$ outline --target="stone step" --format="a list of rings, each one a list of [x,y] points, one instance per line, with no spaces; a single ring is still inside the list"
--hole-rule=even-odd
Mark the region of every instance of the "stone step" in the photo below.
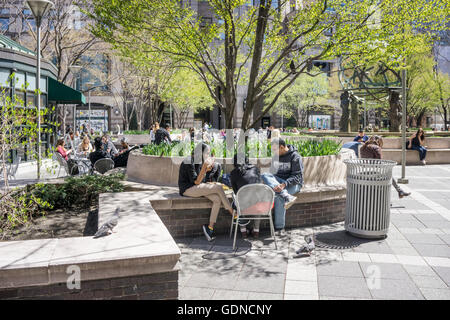
[[[448,149],[428,149],[426,159],[425,159],[427,164],[450,164],[450,148]],[[402,156],[402,149],[383,149],[383,159],[395,161],[399,164],[401,164]],[[419,158],[419,152],[415,150],[407,150],[406,155],[406,165],[421,165]]]

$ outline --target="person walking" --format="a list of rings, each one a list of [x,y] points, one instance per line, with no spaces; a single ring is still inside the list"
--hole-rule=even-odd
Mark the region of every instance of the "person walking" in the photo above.
[[[370,159],[382,159],[382,152],[383,140],[381,136],[376,135],[370,137],[368,141],[362,146],[360,150],[360,154],[361,158]],[[392,180],[392,184],[398,193],[399,199],[410,195],[410,193],[403,191],[397,183],[393,177]]]
[[[285,226],[285,218],[286,210],[294,203],[297,198],[293,195],[299,192],[303,184],[303,165],[301,157],[295,147],[291,145],[287,145],[283,139],[279,138],[277,139],[273,139],[271,143],[273,157],[270,172],[262,174],[262,179],[264,183],[272,188],[276,194],[274,208],[274,224],[277,231],[283,230]]]

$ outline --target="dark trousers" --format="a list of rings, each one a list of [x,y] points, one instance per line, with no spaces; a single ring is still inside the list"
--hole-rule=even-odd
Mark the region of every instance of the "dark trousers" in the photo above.
[[[426,157],[427,150],[426,148],[422,146],[412,145],[411,148],[413,150],[417,150],[419,152],[419,156],[420,160],[424,160]]]

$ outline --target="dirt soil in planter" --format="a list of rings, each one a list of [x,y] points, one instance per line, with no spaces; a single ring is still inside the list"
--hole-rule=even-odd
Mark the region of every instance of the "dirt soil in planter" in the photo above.
[[[0,241],[27,240],[39,239],[60,238],[80,237],[87,236],[93,236],[98,228],[98,206],[93,206],[89,208],[82,208],[60,209],[52,211],[48,211],[44,216],[36,217],[31,221],[25,225],[17,228],[13,230],[9,230],[2,234],[0,234]]]

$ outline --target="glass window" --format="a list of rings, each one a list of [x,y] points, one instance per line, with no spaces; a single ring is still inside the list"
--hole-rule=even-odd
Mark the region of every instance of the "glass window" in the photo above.
[[[32,11],[29,9],[24,9],[23,12],[24,15],[32,15]]]
[[[25,89],[25,75],[26,74],[17,72],[14,77],[15,77],[15,88],[18,89]]]
[[[3,87],[10,87],[11,83],[10,82],[10,70],[8,69],[0,69],[0,86]]]
[[[36,90],[36,76],[33,74],[27,74],[27,78],[26,80],[28,84],[27,89],[27,90],[32,91]]]
[[[5,15],[11,14],[10,13],[10,9],[8,8],[1,8],[0,10],[0,14]]]
[[[31,93],[27,93],[26,100],[26,106],[29,107],[34,107],[35,105],[35,95]]]
[[[47,107],[47,96],[43,94],[41,96],[40,94],[40,99],[41,103],[40,106],[43,107]]]
[[[43,77],[41,77],[40,82],[40,90],[41,92],[46,93],[47,91],[47,78]]]
[[[22,22],[23,23],[22,28],[24,30],[28,30],[29,28],[29,24],[33,30],[36,26],[36,24],[34,19],[23,19]]]
[[[9,18],[0,18],[0,30],[3,31],[8,31],[9,27]]]
[[[21,106],[23,106],[25,101],[25,93],[20,91],[15,91],[16,105]]]

